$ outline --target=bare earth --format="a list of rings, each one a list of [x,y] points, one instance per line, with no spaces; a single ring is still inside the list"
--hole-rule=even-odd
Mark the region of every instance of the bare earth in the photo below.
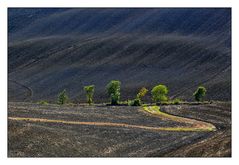
[[[91,106],[79,105],[75,106],[41,105],[30,103],[10,102],[8,105],[8,156],[11,157],[153,157],[231,157],[231,103],[215,103],[207,105],[178,105],[162,106],[160,111],[175,116],[181,116],[180,121],[167,116],[162,116],[148,113],[141,107],[119,106],[107,106],[101,105]],[[194,125],[202,123],[216,126],[216,131],[191,130],[185,131],[180,128],[185,128],[192,127],[191,121],[194,121]]]

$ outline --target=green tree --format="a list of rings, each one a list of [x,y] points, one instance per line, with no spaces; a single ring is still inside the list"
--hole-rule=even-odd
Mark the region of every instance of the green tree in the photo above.
[[[151,90],[152,98],[152,100],[156,102],[161,101],[159,102],[166,101],[168,100],[167,93],[168,95],[168,90],[166,86],[161,84],[160,84],[156,86]]]
[[[147,90],[144,86],[143,89],[142,87],[138,93],[136,98],[142,99],[142,97],[143,97],[147,94],[148,90],[148,88]]]
[[[58,94],[58,99],[57,103],[62,105],[63,104],[67,103],[69,100],[69,98],[67,94],[66,95],[66,90],[64,89],[63,91]]]
[[[136,97],[133,101],[132,104],[132,106],[140,106],[142,103],[142,97],[144,97],[148,91],[144,86],[143,88],[141,88]]]
[[[201,86],[199,86],[195,92],[193,94],[195,98],[196,101],[202,101],[204,96],[206,95],[206,91],[207,91],[205,87]]]
[[[120,81],[114,80],[112,80],[112,81],[108,83],[106,88],[107,88],[108,95],[110,96],[111,100],[111,105],[117,105],[119,103],[120,97],[120,85],[121,85]]]
[[[91,105],[93,102],[94,89],[94,85],[88,85],[90,86],[85,86],[84,89],[86,93],[87,99],[88,104]]]

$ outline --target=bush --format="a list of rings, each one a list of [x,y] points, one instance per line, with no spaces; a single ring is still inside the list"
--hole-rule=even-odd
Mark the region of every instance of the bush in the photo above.
[[[159,101],[161,102],[157,102],[156,105],[171,105],[173,103],[169,101]]]
[[[94,85],[88,85],[90,86],[85,86],[84,89],[86,93],[87,101],[90,106],[93,102],[94,89]]]
[[[177,98],[173,100],[173,104],[177,105],[181,103],[182,101],[178,98]]]
[[[37,104],[46,105],[50,104],[46,101],[42,100],[40,101],[38,101]]]
[[[127,103],[130,107],[131,105],[132,107],[134,100],[128,100]]]
[[[204,96],[206,95],[206,88],[202,86],[199,86],[195,92],[193,94],[195,98],[196,101],[202,101]]]
[[[124,101],[120,101],[119,104],[124,105],[128,105],[129,101],[130,100],[126,100]]]
[[[168,95],[168,90],[166,86],[161,84],[160,84],[156,86],[151,90],[152,98],[153,101],[158,102],[158,101],[163,102],[168,100],[167,93]]]
[[[142,104],[140,99],[137,98],[133,100],[130,105],[133,106],[141,106]]]
[[[66,95],[66,90],[64,90],[58,94],[58,99],[57,103],[61,105],[66,104],[69,100],[69,98],[67,94]]]
[[[117,105],[119,104],[120,96],[120,85],[121,85],[120,81],[114,80],[113,80],[107,84],[107,90],[108,94],[110,97],[111,101],[111,105]]]

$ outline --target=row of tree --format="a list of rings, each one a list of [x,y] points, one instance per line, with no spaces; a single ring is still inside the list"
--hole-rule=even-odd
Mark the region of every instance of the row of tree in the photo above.
[[[116,80],[112,80],[107,84],[106,89],[111,101],[111,105],[118,105],[120,100],[120,92],[121,82]],[[167,102],[168,100],[168,95],[167,97],[168,92],[168,88],[164,85],[162,84],[160,84],[156,86],[151,90],[152,100],[157,103],[160,102]],[[140,106],[142,103],[142,98],[148,93],[148,89],[147,89],[144,87],[140,89],[135,99],[130,101],[130,105],[135,106]],[[95,86],[94,85],[84,86],[84,92],[85,90],[86,94],[87,101],[89,105],[93,104],[93,99],[95,88]],[[206,93],[206,91],[205,87],[201,86],[199,86],[195,92],[193,94],[195,98],[196,101],[202,101],[202,100]],[[58,104],[66,104],[69,99],[66,93],[66,90],[63,90],[58,96]]]

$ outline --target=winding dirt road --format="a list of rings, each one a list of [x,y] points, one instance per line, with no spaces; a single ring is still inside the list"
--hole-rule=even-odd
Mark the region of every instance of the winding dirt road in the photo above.
[[[186,127],[180,126],[182,127],[172,127],[172,130],[175,131],[216,131],[216,128],[213,124],[201,121],[194,119],[192,119],[184,117],[176,116],[169,114],[160,111],[158,106],[146,106],[148,107],[143,107],[145,111],[146,111],[154,115],[156,115],[160,117],[162,119],[166,119],[177,122],[182,123],[184,123],[190,125],[190,126]]]
[[[148,107],[144,107],[144,110],[154,115],[158,115],[160,118],[177,122],[183,123],[189,125],[189,126],[168,127],[156,127],[141,125],[136,125],[124,123],[103,122],[84,122],[76,121],[62,120],[48,119],[40,118],[20,117],[8,117],[9,120],[22,121],[31,122],[52,123],[69,124],[74,125],[78,125],[99,126],[116,127],[135,128],[153,131],[215,131],[216,127],[212,124],[201,121],[196,120],[172,115],[159,111],[159,108],[156,106],[150,106]]]

